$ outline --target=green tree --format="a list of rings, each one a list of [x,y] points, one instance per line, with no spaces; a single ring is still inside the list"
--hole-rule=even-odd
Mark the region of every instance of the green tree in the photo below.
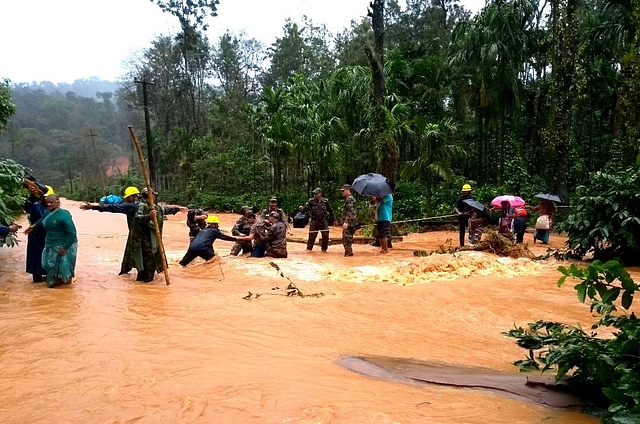
[[[2,80],[4,81],[0,81],[0,131],[5,129],[10,117],[15,113],[15,106],[12,101],[11,91],[9,85],[9,80],[7,79]]]

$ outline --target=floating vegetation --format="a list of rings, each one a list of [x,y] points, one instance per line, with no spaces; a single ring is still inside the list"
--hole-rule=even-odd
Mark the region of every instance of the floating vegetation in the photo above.
[[[275,262],[270,262],[269,264],[278,271],[279,276],[285,279],[289,282],[288,286],[284,290],[284,292],[276,293],[254,293],[250,292],[242,299],[248,300],[254,298],[258,298],[264,295],[274,295],[279,296],[294,297],[296,296],[304,298],[305,297],[313,297],[317,298],[326,295],[322,292],[309,294],[306,295],[289,279]],[[276,286],[271,289],[272,291],[281,290],[280,287]]]
[[[441,245],[435,250],[431,252],[427,252],[423,250],[417,250],[413,252],[413,256],[423,257],[435,254],[452,254],[463,251],[481,251],[491,253],[499,256],[515,258],[524,258],[533,259],[538,257],[529,249],[527,244],[517,244],[509,238],[499,234],[495,231],[489,230],[484,233],[481,243],[470,246],[449,246]]]

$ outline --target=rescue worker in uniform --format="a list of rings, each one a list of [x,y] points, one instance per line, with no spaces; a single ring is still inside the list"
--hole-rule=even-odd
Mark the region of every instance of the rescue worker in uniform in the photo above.
[[[455,210],[458,215],[459,227],[459,245],[464,247],[464,243],[466,235],[466,228],[469,223],[469,219],[472,213],[471,208],[472,207],[463,201],[468,199],[475,200],[471,195],[472,187],[468,184],[464,184],[461,190],[461,194],[456,201],[455,206]]]
[[[249,206],[244,206],[241,210],[244,214],[236,222],[231,231],[232,235],[241,237],[249,235],[252,227],[256,220],[255,213],[251,212]],[[251,241],[243,241],[237,240],[231,250],[231,255],[238,256],[242,252],[243,254],[251,252],[252,248]]]
[[[148,201],[149,194],[146,187],[141,191],[141,198],[136,211],[132,238],[133,244],[132,248],[135,261],[135,266],[138,271],[136,281],[152,282],[155,276],[156,271],[159,273],[164,271],[164,265],[159,252],[159,242],[156,237],[155,228],[153,218],[157,219],[160,235],[162,235],[164,216],[168,214],[174,214],[180,211],[187,211],[187,207],[165,206],[159,206],[155,204],[152,210]],[[151,193],[155,197],[158,193]]]
[[[322,238],[321,251],[326,252],[328,248],[329,236],[329,222],[333,223],[335,218],[333,210],[328,200],[323,197],[321,188],[317,188],[313,190],[313,197],[309,199],[306,205],[301,207],[301,211],[309,213],[310,217],[310,223],[308,239],[306,249],[310,251],[312,250],[319,232],[321,233]]]
[[[196,237],[191,242],[186,253],[179,263],[183,268],[197,257],[200,257],[206,261],[208,261],[214,257],[215,253],[213,247],[215,240],[219,239],[227,241],[236,241],[236,237],[231,237],[224,234],[219,230],[220,219],[214,215],[206,217],[207,226],[199,231]]]
[[[262,218],[266,220],[271,212],[276,212],[278,215],[278,220],[285,223],[287,222],[287,218],[282,209],[277,207],[277,200],[275,197],[271,197],[269,201],[269,206],[267,209],[263,210],[261,214]]]
[[[199,208],[195,205],[192,204],[187,206],[187,219],[186,223],[189,228],[189,235],[190,243],[195,238],[201,229],[205,228],[207,224],[205,221],[208,215],[203,209]]]
[[[351,185],[345,183],[340,189],[342,197],[345,199],[344,202],[342,212],[343,225],[342,242],[344,249],[344,256],[353,256],[353,252],[352,248],[353,238],[357,223],[356,220],[356,203],[354,198],[351,193]]]
[[[266,252],[269,235],[270,222],[266,219],[260,219],[252,212],[248,212],[247,217],[256,220],[250,228],[250,232],[248,236],[237,236],[237,242],[253,242],[250,257],[264,257]]]
[[[277,258],[287,258],[288,255],[287,250],[286,231],[287,232],[286,224],[279,220],[277,212],[270,212],[267,218],[271,225],[269,229],[269,234],[267,243],[267,247],[265,255],[266,256]]]
[[[127,219],[127,224],[129,232],[121,265],[121,269],[118,275],[128,274],[135,266],[135,261],[133,253],[132,230],[134,223],[134,219],[138,205],[140,192],[137,187],[131,186],[125,189],[123,199],[123,203],[113,204],[84,203],[80,205],[80,210],[96,210],[100,212],[104,212],[125,214]]]

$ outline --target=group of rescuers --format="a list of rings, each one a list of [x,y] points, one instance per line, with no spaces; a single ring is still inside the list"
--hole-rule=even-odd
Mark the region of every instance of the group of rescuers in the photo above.
[[[235,256],[247,253],[252,257],[265,257],[284,258],[288,257],[286,235],[290,232],[286,216],[282,209],[278,208],[276,198],[270,198],[269,207],[259,214],[254,213],[248,206],[242,208],[240,217],[231,230],[232,237],[222,233],[219,228],[220,221],[218,216],[208,214],[193,204],[186,207],[154,205],[152,210],[149,201],[149,193],[146,188],[140,191],[135,187],[129,187],[125,190],[122,203],[110,204],[84,203],[79,207],[83,210],[96,210],[102,212],[121,213],[126,215],[129,232],[119,275],[127,274],[135,267],[138,271],[136,281],[152,282],[155,274],[164,271],[164,265],[159,252],[155,229],[154,219],[156,220],[161,235],[164,217],[183,211],[187,211],[187,223],[189,230],[190,243],[186,253],[179,263],[183,268],[199,256],[206,261],[213,259],[215,255],[213,244],[218,239],[235,242],[230,253]],[[313,190],[313,196],[300,210],[310,214],[310,227],[307,249],[311,251],[319,232],[322,236],[321,250],[326,251],[328,247],[329,231],[329,221],[333,221],[334,214],[330,204],[323,196],[320,187]],[[357,228],[356,213],[356,203],[349,184],[345,184],[340,189],[344,202],[342,210],[342,241],[345,256],[353,256],[352,246],[354,233]]]

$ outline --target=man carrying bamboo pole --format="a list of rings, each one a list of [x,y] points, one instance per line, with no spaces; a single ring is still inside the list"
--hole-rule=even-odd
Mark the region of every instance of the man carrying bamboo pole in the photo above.
[[[151,209],[148,199],[148,191],[145,187],[141,193],[141,198],[135,216],[135,224],[132,230],[132,244],[135,266],[138,271],[136,281],[153,282],[156,272],[160,273],[164,271],[164,267],[158,246],[159,242],[156,236],[154,223],[154,219],[157,218],[159,233],[162,234],[164,216],[168,214],[174,214],[180,211],[187,211],[187,208],[174,206],[162,206],[154,205],[154,209]],[[155,191],[152,195],[156,196]]]

